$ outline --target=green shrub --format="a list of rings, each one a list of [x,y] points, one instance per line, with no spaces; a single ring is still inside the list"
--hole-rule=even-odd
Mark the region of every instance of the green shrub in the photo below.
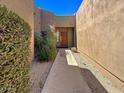
[[[36,45],[36,56],[37,56],[39,60],[46,60],[47,58],[45,49],[42,47],[44,46],[43,43],[44,41],[40,32],[35,32],[35,36],[36,42],[35,41]]]
[[[47,34],[44,39],[44,36],[43,38],[40,32],[36,32],[35,36],[36,40],[36,44],[37,50],[36,48],[37,55],[39,59],[44,61],[45,59],[45,61],[48,60],[46,61],[53,60],[54,60],[55,57],[57,52],[56,45],[56,38],[54,34],[54,30],[53,32],[51,28],[49,28],[47,32]]]
[[[5,6],[1,6],[0,4],[0,93],[28,93],[29,89],[29,72],[31,61],[30,41],[31,34],[31,30],[28,24],[21,18],[16,14],[13,12],[6,9]]]
[[[49,61],[50,60],[53,60],[55,57],[57,52],[56,45],[56,41],[55,32],[49,27],[47,32],[46,41],[46,48],[48,56]]]

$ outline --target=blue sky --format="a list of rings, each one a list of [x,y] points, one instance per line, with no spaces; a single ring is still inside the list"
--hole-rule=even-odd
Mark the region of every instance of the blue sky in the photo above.
[[[33,1],[37,7],[38,7],[45,10],[52,12],[56,15],[63,16],[70,16],[76,13],[81,4],[83,0],[33,0]]]

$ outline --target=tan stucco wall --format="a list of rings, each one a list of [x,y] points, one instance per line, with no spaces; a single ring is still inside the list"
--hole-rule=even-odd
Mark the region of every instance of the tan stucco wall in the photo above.
[[[68,30],[68,47],[74,47],[75,46],[74,43],[74,31],[73,27],[71,31],[71,28],[69,32]]]
[[[41,15],[41,9],[40,9],[35,6],[34,7],[34,31],[36,32],[40,32],[41,30],[41,24],[42,26],[41,22],[42,24]]]
[[[76,15],[76,19],[77,41],[77,47],[79,51],[87,55],[88,56],[100,65],[105,69],[109,71],[110,73],[114,75],[123,82],[124,80],[124,0],[84,0],[84,1]],[[124,88],[124,84],[123,84],[119,86]]]
[[[34,43],[33,45],[34,41],[34,33],[33,35],[34,31],[34,15],[33,17],[34,6],[32,0],[0,0],[0,4],[5,5],[6,5],[7,8],[15,12],[27,22],[28,22],[31,27],[32,31],[32,36],[31,43],[32,53],[33,55]]]
[[[42,31],[46,31],[49,25],[51,25],[55,27],[75,27],[75,16],[55,16],[53,13],[43,10],[41,12],[41,17],[42,23],[41,27]]]

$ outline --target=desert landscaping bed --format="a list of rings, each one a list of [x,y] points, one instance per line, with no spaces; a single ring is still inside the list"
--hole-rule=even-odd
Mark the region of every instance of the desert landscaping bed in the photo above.
[[[31,74],[31,93],[41,93],[43,87],[48,75],[53,63],[54,62],[48,61],[50,62],[42,62],[42,63],[38,61],[34,61],[32,65]]]

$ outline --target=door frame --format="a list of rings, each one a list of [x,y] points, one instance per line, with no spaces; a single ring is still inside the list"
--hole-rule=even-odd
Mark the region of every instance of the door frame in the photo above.
[[[72,31],[72,33],[73,33],[71,37],[74,39],[75,38],[74,35],[74,27],[55,27],[55,31],[58,32],[57,39],[57,47],[60,48],[67,48],[71,46],[69,46],[70,44],[70,37],[69,32]],[[64,32],[64,30],[67,34],[67,42],[66,46],[62,46],[60,42],[60,41],[61,37],[60,39],[61,35],[61,32]],[[74,41],[76,40],[72,40],[71,44],[72,43],[73,43],[72,48],[74,45]]]

